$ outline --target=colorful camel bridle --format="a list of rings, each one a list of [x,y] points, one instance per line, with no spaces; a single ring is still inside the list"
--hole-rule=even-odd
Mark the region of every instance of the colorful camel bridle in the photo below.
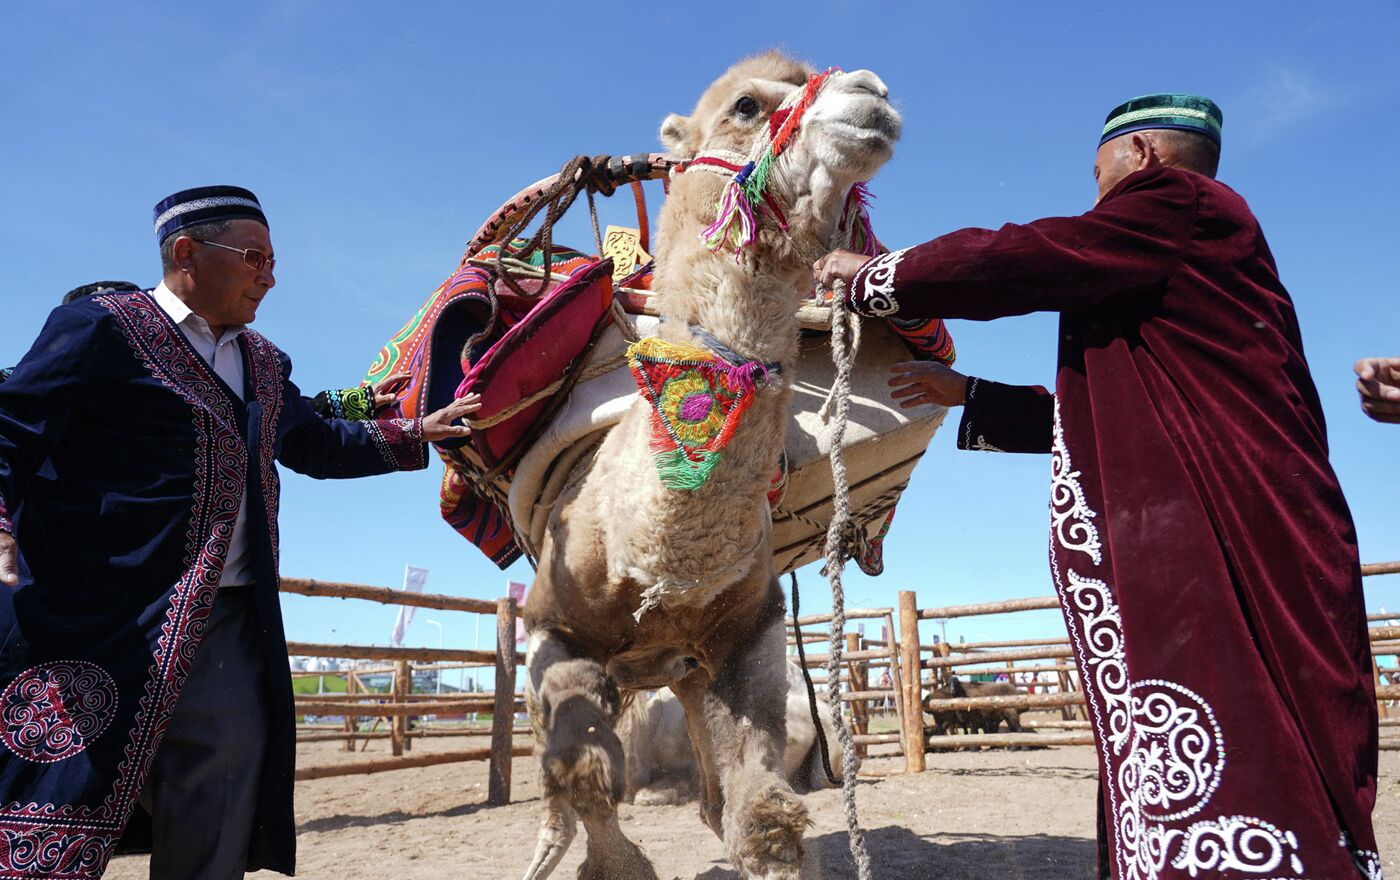
[[[845,72],[833,67],[810,76],[804,87],[783,101],[754,140],[747,155],[728,150],[703,151],[672,169],[673,176],[692,170],[719,174],[730,178],[716,203],[716,219],[700,233],[700,238],[712,252],[731,247],[737,257],[756,240],[758,219],[766,214],[785,234],[789,229],[782,197],[774,185],[774,169],[779,158],[795,141],[807,112],[825,87]],[[844,235],[841,245],[859,253],[875,256],[878,246],[870,225],[867,208],[870,195],[862,181],[849,191],[837,232]]]

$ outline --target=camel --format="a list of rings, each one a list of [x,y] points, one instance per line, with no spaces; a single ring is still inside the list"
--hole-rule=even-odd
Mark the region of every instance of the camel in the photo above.
[[[698,766],[686,727],[684,710],[672,691],[660,690],[647,700],[635,699],[616,728],[622,743],[626,766],[625,800],[644,806],[679,803],[693,797],[698,783]],[[809,698],[800,668],[791,658],[788,663],[788,688],[786,696],[786,734],[783,775],[799,794],[839,785],[843,775],[832,714],[826,702],[818,702],[817,707],[825,738],[831,751],[831,770],[836,779],[834,784],[827,776],[820,752],[816,728],[812,722]]]
[[[727,857],[743,877],[789,880],[803,876],[806,809],[783,776],[787,679],[784,651],[784,598],[773,569],[768,491],[782,449],[799,335],[796,307],[811,285],[811,261],[831,247],[853,186],[870,178],[890,158],[902,124],[882,80],[867,70],[824,78],[785,151],[772,165],[769,190],[786,210],[786,229],[768,215],[756,214],[752,242],[738,253],[726,243],[714,250],[701,239],[729,185],[729,176],[695,168],[673,177],[654,241],[656,305],[663,318],[656,336],[664,342],[714,351],[758,377],[750,404],[702,485],[671,489],[654,459],[653,407],[640,397],[593,454],[576,466],[548,519],[535,580],[523,613],[528,635],[526,694],[541,767],[544,813],[527,880],[544,880],[564,856],[581,818],[588,838],[580,880],[657,877],[648,859],[619,828],[616,808],[625,787],[624,755],[614,727],[629,690],[671,688],[683,706],[700,773],[700,817],[722,839]],[[747,154],[785,100],[803,95],[814,69],[772,51],[737,63],[705,91],[690,116],[668,115],[661,127],[661,141],[677,157]]]
[[[936,733],[941,735],[960,727],[964,733],[997,733],[1003,720],[1010,732],[1021,732],[1020,710],[1013,708],[978,709],[957,711],[937,710],[926,704],[926,710],[933,716]],[[969,681],[965,682],[953,675],[946,685],[934,688],[931,693],[932,698],[959,698],[1026,695],[1027,691],[1007,683]]]

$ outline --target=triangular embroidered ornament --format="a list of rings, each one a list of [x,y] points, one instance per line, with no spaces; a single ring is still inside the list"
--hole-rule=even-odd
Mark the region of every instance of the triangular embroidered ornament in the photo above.
[[[734,366],[704,348],[647,337],[629,346],[627,354],[630,369],[644,398],[651,404],[652,452],[663,487],[692,491],[702,486],[710,477],[741,418],[754,400],[757,384],[756,374],[767,375],[764,365],[756,361]]]

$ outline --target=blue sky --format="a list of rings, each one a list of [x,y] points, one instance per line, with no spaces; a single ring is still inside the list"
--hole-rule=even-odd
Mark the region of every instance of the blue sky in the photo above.
[[[1062,3],[770,3],[757,7],[652,6],[614,13],[553,3],[509,4],[298,2],[224,4],[0,2],[0,106],[5,132],[0,139],[0,241],[6,272],[0,283],[0,360],[18,360],[63,290],[101,277],[155,284],[159,266],[148,214],[155,200],[184,187],[225,181],[253,188],[271,216],[279,280],[256,325],[294,357],[295,379],[306,392],[358,382],[380,345],[455,266],[467,236],[504,198],[574,155],[655,150],[657,127],[668,111],[688,112],[705,85],[739,57],[775,45],[822,66],[875,69],[888,84],[907,121],[896,157],[874,183],[876,233],[901,247],[965,225],[989,226],[1087,210],[1094,192],[1091,168],[1097,132],[1109,108],[1133,95],[1174,89],[1211,95],[1225,110],[1225,148],[1220,177],[1247,198],[1260,219],[1300,313],[1306,348],[1327,414],[1334,461],[1358,522],[1363,560],[1400,559],[1395,513],[1400,427],[1369,423],[1357,409],[1349,366],[1361,355],[1400,353],[1396,142],[1400,142],[1400,4],[1371,0],[1346,4],[1177,2],[1166,7]],[[846,575],[851,605],[893,605],[897,589],[916,589],[923,606],[1050,593],[1045,553],[1048,457],[957,453],[950,427],[936,437],[900,507],[881,579]],[[284,574],[397,586],[406,562],[431,567],[429,591],[497,598],[509,578],[529,580],[525,565],[502,574],[438,519],[436,465],[423,473],[324,483],[286,474],[282,520]],[[984,324],[953,322],[962,370],[1011,383],[1053,382],[1055,317],[1038,315]],[[390,607],[286,598],[288,636],[307,641],[387,642],[396,612]],[[973,639],[1060,632],[1057,611],[950,624],[949,637]],[[1368,607],[1400,610],[1400,576],[1370,579]],[[442,622],[447,646],[472,646],[471,616],[422,614]],[[813,568],[803,572],[804,610],[827,607],[824,586]],[[580,215],[560,238],[583,246],[591,238]],[[418,622],[407,642],[436,645],[438,629]]]

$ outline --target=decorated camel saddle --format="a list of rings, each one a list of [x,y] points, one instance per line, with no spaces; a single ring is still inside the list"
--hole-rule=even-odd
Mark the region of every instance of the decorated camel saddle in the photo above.
[[[653,456],[663,485],[683,491],[701,488],[759,386],[773,381],[792,385],[784,454],[773,462],[772,509],[774,571],[788,572],[821,557],[832,506],[830,395],[836,376],[830,349],[831,307],[816,291],[793,300],[802,329],[798,366],[789,377],[760,362],[745,362],[696,327],[689,328],[702,345],[662,342],[655,308],[644,180],[667,181],[677,174],[716,173],[733,179],[706,235],[713,249],[740,246],[755,224],[754,211],[782,223],[781,209],[762,188],[763,156],[704,155],[681,160],[660,154],[577,159],[508,200],[470,239],[458,267],[379,353],[366,376],[372,382],[401,371],[412,377],[397,395],[396,416],[425,415],[468,390],[483,396],[469,439],[437,446],[446,466],[440,490],[441,514],[450,526],[504,569],[523,555],[535,560],[552,507],[574,471],[641,395],[652,405]],[[904,410],[890,396],[887,382],[892,364],[913,359],[953,362],[954,346],[942,322],[863,319],[857,334],[844,447],[860,568],[870,575],[882,571],[882,544],[899,498],[947,411],[932,405]],[[552,243],[553,225],[579,196],[609,195],[630,188],[637,204],[637,227],[600,230],[593,214],[596,252],[589,254]],[[874,255],[880,249],[869,225],[864,187],[853,188],[834,244]],[[528,238],[523,234],[537,218],[540,228]]]

